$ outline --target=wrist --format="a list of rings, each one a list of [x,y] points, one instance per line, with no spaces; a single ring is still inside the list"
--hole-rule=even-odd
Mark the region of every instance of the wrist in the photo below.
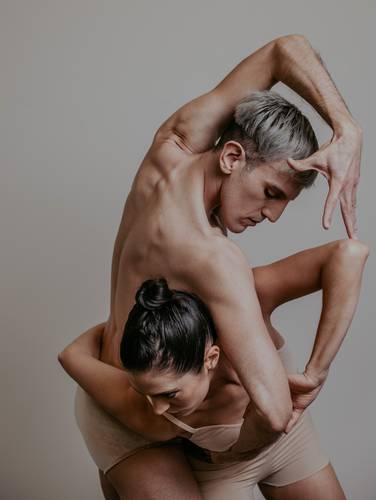
[[[358,140],[362,140],[362,129],[358,123],[353,118],[350,114],[345,116],[341,115],[332,119],[331,127],[332,125],[333,132],[336,137],[345,137],[348,139]]]
[[[309,363],[306,367],[304,371],[304,375],[308,378],[317,386],[322,385],[325,381],[327,377],[329,372],[329,368],[320,368]]]

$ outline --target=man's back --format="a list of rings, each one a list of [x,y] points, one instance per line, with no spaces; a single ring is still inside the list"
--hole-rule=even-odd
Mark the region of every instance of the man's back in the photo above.
[[[205,210],[203,197],[204,183],[203,167],[200,155],[188,155],[173,144],[163,143],[153,145],[145,157],[138,171],[126,202],[114,249],[111,282],[111,313],[105,333],[102,352],[102,360],[118,366],[118,348],[125,322],[130,310],[134,304],[136,291],[143,281],[153,277],[162,276],[166,278],[172,288],[194,292],[187,278],[190,266],[194,266],[209,250],[212,237],[218,245],[218,237],[223,238],[223,246],[227,243],[219,229],[210,226]]]

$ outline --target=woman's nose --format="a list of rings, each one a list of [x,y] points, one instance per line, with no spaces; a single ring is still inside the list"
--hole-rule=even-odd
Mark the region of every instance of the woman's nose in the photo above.
[[[170,406],[169,403],[165,402],[164,401],[151,398],[150,398],[154,413],[158,415],[160,415],[164,413],[168,410]]]

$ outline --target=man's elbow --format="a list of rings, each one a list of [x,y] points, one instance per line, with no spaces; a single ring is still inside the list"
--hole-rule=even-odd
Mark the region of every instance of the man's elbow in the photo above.
[[[263,415],[264,424],[266,428],[268,428],[272,432],[282,432],[286,429],[287,425],[291,418],[293,409],[291,400],[286,402],[282,407],[276,408],[270,412]]]

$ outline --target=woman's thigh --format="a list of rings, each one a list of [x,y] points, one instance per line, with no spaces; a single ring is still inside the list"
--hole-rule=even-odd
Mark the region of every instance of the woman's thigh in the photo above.
[[[346,498],[333,468],[330,463],[322,469],[309,477],[285,486],[278,487],[259,483],[260,490],[267,500],[346,500]]]
[[[175,445],[146,449],[141,451],[119,463],[108,472],[106,476],[113,486],[122,500],[174,500],[178,499],[191,500],[203,500],[190,467],[180,446]]]

